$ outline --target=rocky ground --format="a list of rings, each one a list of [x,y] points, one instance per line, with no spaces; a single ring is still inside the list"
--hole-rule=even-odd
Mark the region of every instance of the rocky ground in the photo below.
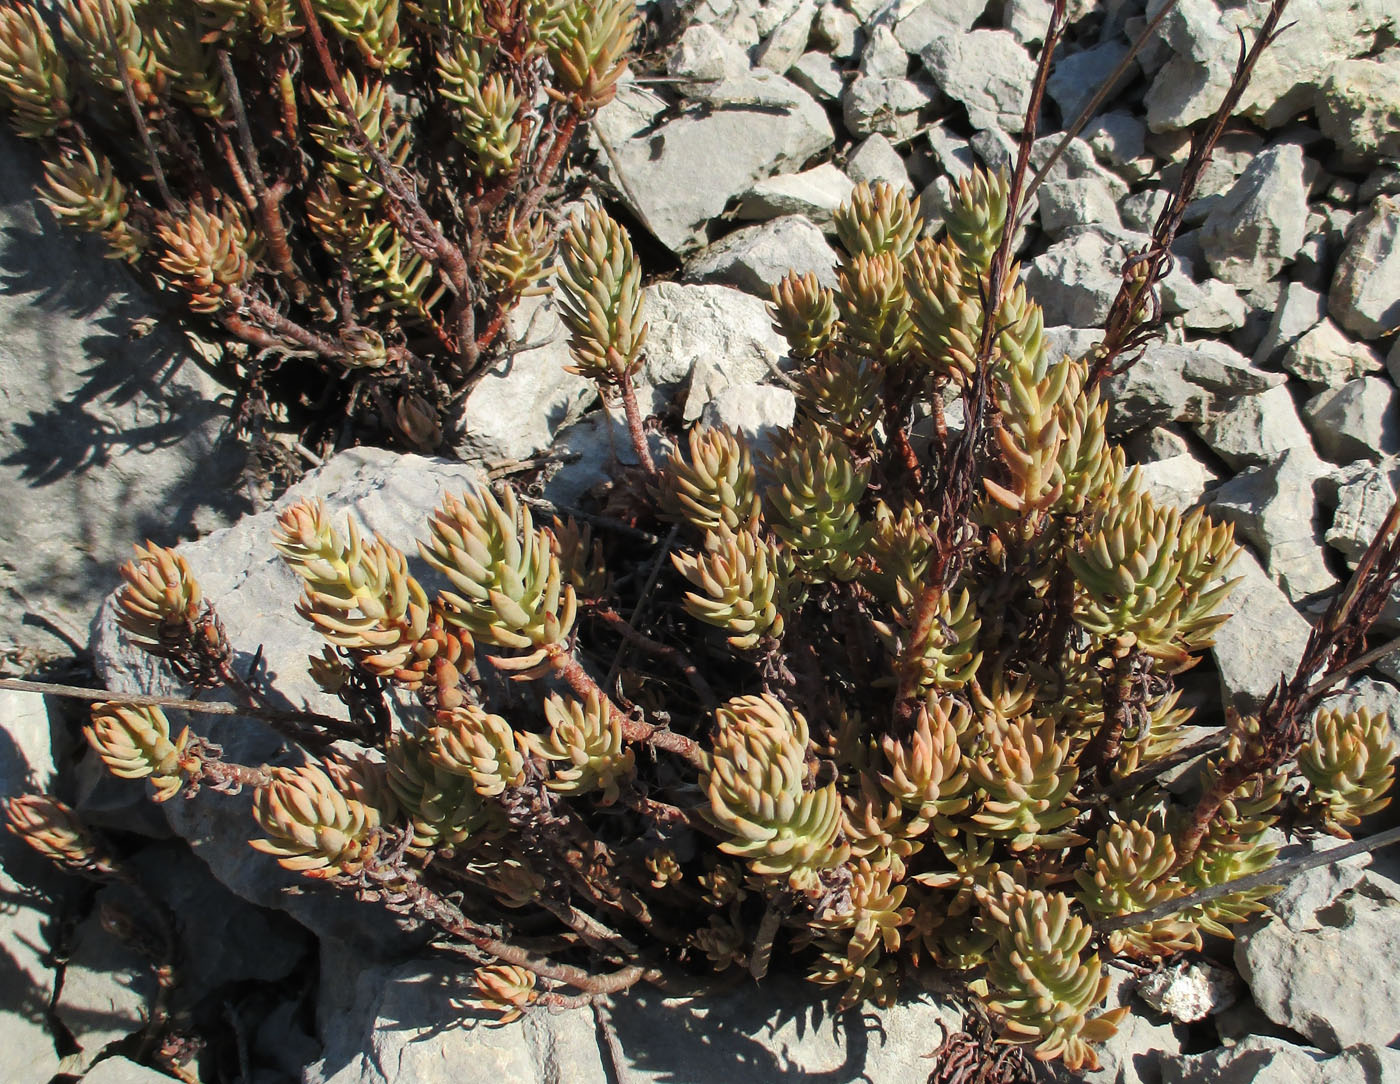
[[[1309,624],[1376,529],[1400,484],[1400,11],[1391,0],[1294,0],[1290,28],[1264,58],[1189,212],[1163,296],[1169,333],[1113,386],[1113,427],[1161,495],[1230,520],[1250,549],[1212,664],[1193,673],[1196,702],[1252,706],[1297,658]],[[862,178],[908,185],[935,221],[949,185],[976,163],[1002,167],[1012,153],[1049,8],[1045,0],[706,1],[679,9],[662,79],[632,80],[590,128],[599,176],[650,235],[646,393],[654,409],[738,425],[755,434],[792,416],[792,394],[766,379],[788,360],[762,306],[768,287],[792,266],[834,283],[830,213]],[[91,819],[140,845],[138,863],[175,914],[186,963],[180,994],[224,1079],[343,1084],[488,1078],[520,1082],[919,1081],[957,1006],[931,994],[886,1012],[834,1016],[804,988],[744,989],[689,1003],[643,994],[619,1001],[605,1027],[585,1010],[488,1030],[462,1009],[461,968],[409,956],[416,940],[374,910],[293,883],[248,847],[222,796],[154,808],[83,760],[64,704],[0,691],[0,783],[5,794],[58,785]],[[0,147],[0,587],[5,599],[0,654],[9,673],[87,656],[112,688],[179,691],[117,638],[109,608],[88,628],[134,539],[196,539],[184,551],[246,660],[257,650],[291,702],[317,698],[300,665],[316,638],[292,613],[293,577],[272,555],[263,481],[218,435],[227,392],[119,269],[30,209],[35,163],[7,136]],[[1400,862],[1383,853],[1299,876],[1275,902],[1275,913],[1179,973],[1120,974],[1113,997],[1135,1008],[1093,1082],[1400,1082]],[[1189,126],[1212,112],[1263,9],[1256,1],[1182,0],[1041,189],[1019,256],[1060,349],[1085,350],[1117,289],[1123,254],[1141,245],[1186,153]],[[0,840],[0,1078],[43,1082],[60,1073],[103,1084],[166,1079],[136,1063],[154,989],[150,961],[107,930],[130,902],[112,887],[85,893],[57,880],[8,836]],[[363,450],[340,455],[280,499],[315,493],[403,546],[442,490],[483,466],[550,453],[558,462],[541,493],[570,505],[601,477],[614,441],[589,384],[562,372],[565,349],[547,304],[519,313],[514,331],[530,345],[471,395],[460,464]],[[1071,0],[1072,28],[1050,82],[1038,163],[1160,7],[1159,2]],[[1400,715],[1400,655],[1355,680],[1343,697]],[[211,735],[241,759],[275,759],[278,740],[253,725]]]

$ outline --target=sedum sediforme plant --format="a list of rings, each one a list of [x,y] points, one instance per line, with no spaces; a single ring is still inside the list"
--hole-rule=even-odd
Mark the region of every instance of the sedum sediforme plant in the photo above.
[[[777,959],[792,959],[843,1005],[890,1002],[921,970],[959,975],[999,1022],[1002,1039],[1074,1069],[1089,1067],[1126,1010],[1102,1008],[1109,959],[1162,960],[1265,909],[1266,888],[1193,898],[1272,863],[1282,814],[1343,833],[1386,803],[1394,754],[1382,716],[1321,711],[1318,679],[1345,668],[1400,569],[1400,513],[1393,513],[1352,586],[1319,625],[1301,669],[1256,714],[1221,725],[1188,790],[1163,786],[1193,713],[1180,705],[1174,679],[1196,663],[1222,619],[1235,547],[1229,528],[1158,505],[1108,440],[1095,359],[1049,356],[1036,303],[996,266],[1008,250],[1008,179],[980,172],[959,188],[945,223],[923,222],[917,204],[887,185],[861,186],[836,218],[847,254],[836,292],[793,274],[773,291],[773,316],[797,358],[798,418],[760,449],[741,433],[704,429],[677,440],[658,465],[619,472],[611,504],[634,519],[542,524],[510,488],[469,487],[426,514],[417,555],[444,585],[430,593],[407,555],[304,500],[283,511],[272,541],[304,586],[297,608],[326,642],[311,671],[346,706],[343,718],[265,713],[301,745],[302,761],[272,768],[226,764],[212,746],[152,708],[99,707],[87,737],[109,767],[169,800],[198,788],[253,788],[252,844],[288,867],[434,924],[478,960],[475,1002],[511,1019],[534,1006],[571,1006],[646,981],[664,984],[738,967],[761,979]],[[626,402],[645,337],[635,257],[620,227],[595,208],[569,228],[565,304],[576,366]],[[148,545],[131,568],[119,603],[132,639],[195,681],[225,676],[199,632],[218,620],[179,557]],[[536,944],[554,945],[547,957],[504,934],[525,913]],[[940,406],[961,399],[962,430]],[[40,839],[62,858],[61,829]],[[650,528],[674,527],[660,549]]]
[[[336,439],[337,412],[352,414],[361,431],[428,451],[440,446],[466,389],[499,352],[507,314],[520,298],[545,291],[554,262],[553,187],[577,126],[613,97],[638,25],[633,0],[214,0],[68,0],[52,5],[6,0],[0,4],[0,108],[20,135],[39,144],[46,172],[38,193],[60,222],[101,236],[110,254],[184,301],[192,332],[225,345],[224,358],[244,394],[240,424],[256,428],[271,394],[317,447]]]

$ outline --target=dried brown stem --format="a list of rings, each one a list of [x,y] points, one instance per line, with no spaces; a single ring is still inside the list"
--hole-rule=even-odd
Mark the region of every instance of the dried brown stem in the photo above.
[[[623,712],[604,692],[593,678],[563,645],[551,644],[546,650],[552,667],[571,689],[583,699],[594,693],[606,703],[613,718],[619,722],[624,740],[646,744],[683,758],[700,770],[708,766],[705,754],[694,740],[669,730],[635,719]]]
[[[687,654],[677,646],[665,644],[652,638],[637,630],[621,615],[607,606],[600,606],[593,610],[594,615],[604,621],[630,643],[648,653],[671,662],[684,674],[708,713],[720,705],[713,689]]]
[[[630,439],[639,463],[650,479],[657,478],[657,471],[649,449],[635,388],[629,375],[624,375],[620,383],[620,391]]]
[[[124,54],[116,65],[123,85],[124,96],[135,127],[150,166],[153,180],[167,210],[174,210],[180,206],[171,193],[144,115],[137,98],[125,55]]]
[[[1171,250],[1188,205],[1225,128],[1249,82],[1260,55],[1278,37],[1280,20],[1290,0],[1272,0],[1270,10],[1251,48],[1243,49],[1230,86],[1211,121],[1193,135],[1190,151],[1178,181],[1155,224],[1150,246],[1129,259],[1120,290],[1111,307],[1104,338],[1086,384],[1086,392],[1110,374],[1124,371],[1136,360],[1136,356],[1119,366],[1118,359],[1126,353],[1140,350],[1152,338],[1161,319],[1160,307],[1155,302],[1155,286],[1171,265]],[[1145,317],[1142,310],[1149,302],[1153,310]]]

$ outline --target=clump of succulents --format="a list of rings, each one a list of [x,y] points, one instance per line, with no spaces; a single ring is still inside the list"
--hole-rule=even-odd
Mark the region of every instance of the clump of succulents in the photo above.
[[[959,973],[1000,1022],[1002,1038],[1073,1068],[1089,1066],[1126,1009],[1103,1010],[1108,959],[1162,960],[1264,909],[1262,889],[1192,897],[1270,864],[1285,811],[1342,834],[1386,804],[1395,751],[1381,715],[1311,710],[1319,697],[1301,687],[1343,658],[1337,637],[1364,627],[1389,579],[1347,591],[1316,633],[1303,668],[1252,717],[1234,719],[1199,764],[1199,790],[1182,795],[1162,785],[1193,713],[1179,705],[1174,679],[1195,664],[1222,620],[1236,548],[1228,527],[1160,505],[1109,441],[1095,359],[1050,355],[1037,304],[994,264],[1009,251],[1007,178],[978,172],[957,190],[945,222],[924,222],[916,202],[887,185],[860,186],[835,220],[846,251],[837,291],[794,273],[774,289],[772,312],[796,359],[797,419],[760,448],[741,432],[703,428],[616,477],[608,505],[632,517],[542,525],[509,487],[470,486],[429,514],[417,554],[446,584],[430,596],[403,552],[304,500],[282,512],[273,543],[305,587],[297,608],[326,640],[310,670],[347,713],[302,720],[302,761],[274,768],[235,765],[151,706],[99,707],[87,738],[115,773],[149,780],[159,801],[200,787],[253,788],[254,845],[285,866],[431,921],[478,956],[477,1002],[512,1018],[533,1005],[573,1005],[632,985],[739,967],[762,979],[781,948],[844,1005],[888,1003],[920,969]],[[634,255],[620,227],[594,208],[565,230],[565,304],[577,368],[627,401],[645,333]],[[224,673],[212,610],[178,556],[143,548],[118,599],[132,641],[199,679]],[[21,808],[11,820],[35,845],[63,861],[87,862],[65,821]],[[548,957],[501,934],[523,910],[553,927]],[[516,684],[508,705],[492,705],[493,670]],[[1377,541],[1394,580],[1395,516]],[[658,553],[652,527],[674,524],[675,549]],[[607,577],[606,568],[656,568],[656,576]],[[641,453],[647,441],[631,401],[629,427]],[[1134,923],[1137,914],[1166,903],[1176,911]],[[619,679],[607,682],[597,660],[614,658]],[[385,64],[403,47],[383,36]]]
[[[40,144],[46,169],[39,195],[60,222],[100,235],[110,253],[185,300],[196,333],[219,343],[244,396],[243,421],[255,427],[270,389],[295,413],[301,397],[323,409],[296,414],[314,447],[337,439],[336,407],[355,416],[364,430],[420,450],[439,448],[466,389],[501,347],[506,316],[520,298],[546,290],[555,250],[552,186],[578,125],[613,97],[638,23],[633,0],[425,0],[66,0],[52,5],[6,0],[0,4],[0,108],[20,135]],[[300,381],[277,373],[289,357],[304,369]]]

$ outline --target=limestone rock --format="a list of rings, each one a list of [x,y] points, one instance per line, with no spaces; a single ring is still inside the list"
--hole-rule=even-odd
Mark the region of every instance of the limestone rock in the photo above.
[[[568,334],[561,321],[553,297],[524,299],[506,320],[510,338],[530,348],[513,351],[485,373],[467,397],[456,453],[463,458],[488,462],[527,459],[548,448],[559,430],[578,418],[598,396],[594,381],[564,370],[574,364],[568,346]]]
[[[141,1030],[146,1022],[149,1001],[156,991],[155,973],[148,957],[105,931],[98,913],[91,914],[78,925],[64,973],[64,980],[56,1010],[57,1016],[70,1031],[80,1049],[62,1060],[66,1072],[83,1072],[107,1046]]]
[[[797,167],[833,142],[833,131],[822,107],[807,93],[776,74],[761,70],[720,83],[707,92],[707,100],[717,108],[688,113],[656,125],[660,111],[639,110],[620,96],[601,110],[591,123],[609,143],[616,156],[616,166],[608,155],[601,156],[600,167],[608,183],[616,186],[623,201],[661,242],[681,256],[703,245],[703,227],[733,199],[762,178]]]
[[[1045,30],[1048,25],[1052,8],[1048,0],[1008,0],[1003,9],[1003,27],[1010,31],[1020,44],[1027,47],[1037,46],[1043,41]]]
[[[244,450],[219,438],[233,395],[207,372],[199,353],[172,328],[162,306],[145,293],[124,264],[106,258],[102,242],[35,217],[39,156],[5,127],[0,134],[0,266],[5,269],[0,301],[0,366],[4,388],[0,403],[0,599],[9,618],[0,629],[0,657],[18,651],[28,660],[68,655],[80,650],[92,615],[104,594],[120,581],[116,570],[130,555],[132,543],[148,538],[164,545],[229,522],[249,506],[242,484]],[[154,330],[143,336],[138,321],[154,319]]]
[[[1329,312],[1344,329],[1363,339],[1378,339],[1400,326],[1400,219],[1400,200],[1381,196],[1354,222],[1334,275],[1328,301]]]
[[[1400,978],[1393,965],[1400,942],[1400,902],[1354,890],[1317,916],[1319,929],[1301,932],[1290,930],[1280,921],[1272,921],[1258,929],[1242,932],[1236,941],[1235,960],[1257,1003],[1272,1020],[1303,1035],[1322,1050],[1334,1053],[1360,1043],[1387,1046],[1400,1036]]]
[[[1400,389],[1384,378],[1366,376],[1323,391],[1304,404],[1303,410],[1319,451],[1333,461],[1346,462],[1365,458],[1376,460],[1400,452]]]
[[[842,60],[852,59],[858,54],[861,36],[860,20],[851,12],[832,4],[822,4],[819,8],[812,30],[812,36],[817,44],[833,57]]]
[[[754,61],[757,66],[781,75],[794,65],[806,49],[817,7],[816,0],[801,0],[794,10],[784,18],[770,33],[754,53]]]
[[[1244,300],[1233,287],[1217,279],[1209,279],[1199,284],[1191,281],[1183,275],[1172,275],[1163,280],[1161,292],[1165,312],[1182,314],[1182,326],[1191,330],[1221,332],[1243,327],[1248,317],[1249,308]]]
[[[1342,60],[1333,65],[1315,99],[1318,122],[1323,134],[1337,143],[1343,151],[1356,159],[1370,161],[1383,157],[1400,157],[1400,57],[1392,50],[1377,59]]]
[[[1103,323],[1121,284],[1120,269],[1137,236],[1126,234],[1112,239],[1095,230],[1084,230],[1067,236],[1056,242],[1032,261],[1026,272],[1027,287],[1043,308],[1046,324],[1092,327]]]
[[[766,378],[772,368],[787,357],[787,343],[773,328],[764,301],[727,286],[657,282],[644,291],[646,317],[650,326],[647,344],[647,359],[640,383],[667,395],[683,388],[682,414],[684,421],[695,421],[714,394],[730,384],[755,382]]]
[[[841,98],[843,119],[846,127],[854,136],[863,137],[877,133],[894,140],[910,139],[918,130],[921,114],[937,105],[940,99],[936,90],[927,84],[909,79],[859,75],[846,86]]]
[[[1224,702],[1246,712],[1257,707],[1283,675],[1292,675],[1300,658],[1310,632],[1310,625],[1294,608],[1281,588],[1275,585],[1253,555],[1247,549],[1240,553],[1228,573],[1231,578],[1240,578],[1222,608],[1233,615],[1213,633],[1215,644],[1212,650],[1219,671]]]
[[[1107,970],[1111,985],[1103,1007],[1109,1009],[1128,1005],[1131,1011],[1120,1023],[1114,1036],[1095,1050],[1100,1062],[1099,1069],[1082,1074],[1083,1084],[1131,1084],[1156,1079],[1158,1061],[1163,1057],[1178,1053],[1183,1046],[1184,1029],[1174,1026],[1172,1022],[1143,1012],[1141,1004],[1135,1001],[1138,981],[1123,969],[1110,965]]]
[[[1215,475],[1192,454],[1182,453],[1139,465],[1146,491],[1159,503],[1173,505],[1183,510],[1189,509],[1198,503],[1207,491],[1217,480]]]
[[[779,175],[758,182],[740,197],[738,218],[765,221],[786,215],[801,214],[818,225],[825,226],[830,224],[834,210],[850,196],[855,182],[832,163],[824,163],[801,173]]]
[[[706,407],[704,421],[707,426],[724,426],[744,433],[752,445],[766,446],[775,434],[791,425],[796,411],[796,401],[792,392],[786,388],[760,384],[735,384],[721,390]]]
[[[1161,1084],[1378,1084],[1400,1070],[1400,1057],[1395,1052],[1368,1045],[1358,1045],[1336,1055],[1293,1044],[1284,1039],[1264,1036],[1249,1036],[1233,1046],[1215,1049],[1202,1054],[1177,1056],[1161,1060]]]
[[[1213,517],[1235,523],[1237,537],[1252,544],[1261,557],[1271,578],[1280,585],[1294,603],[1335,586],[1336,580],[1324,561],[1317,529],[1314,484],[1328,469],[1309,448],[1292,448],[1269,464],[1242,472],[1216,490],[1209,509]]]
[[[689,282],[726,284],[766,299],[772,289],[790,270],[802,274],[813,271],[823,285],[835,288],[837,257],[818,227],[801,214],[794,214],[738,230],[693,256],[686,264],[685,277]]]
[[[1100,89],[1128,52],[1128,46],[1120,41],[1109,40],[1059,60],[1053,66],[1045,91],[1059,108],[1063,121],[1067,125],[1077,116]],[[1115,93],[1135,77],[1137,65],[1133,62],[1115,85]]]
[[[1331,526],[1326,533],[1326,542],[1354,564],[1378,532],[1400,488],[1400,458],[1390,457],[1376,464],[1364,463],[1356,474],[1339,484],[1337,492],[1337,505]]]
[[[1290,448],[1311,448],[1312,441],[1298,414],[1287,387],[1279,386],[1254,395],[1244,396],[1223,407],[1212,407],[1197,428],[1199,434],[1223,460],[1237,469],[1247,466],[1264,464]]]
[[[909,69],[909,54],[897,38],[895,32],[888,25],[876,25],[870,31],[862,51],[858,69],[861,74],[885,78],[905,78]]]
[[[667,58],[667,73],[670,77],[703,81],[738,78],[748,73],[750,66],[744,51],[709,24],[696,23],[687,27]]]
[[[903,7],[903,13],[896,23],[895,37],[909,55],[918,54],[938,37],[965,35],[988,6],[986,0],[923,0]]]
[[[48,941],[45,930],[50,915],[35,887],[45,889],[62,899],[65,878],[12,833],[0,829],[0,897],[8,901],[0,913],[0,964],[4,975],[0,991],[0,1059],[16,1080],[47,1081],[59,1071],[60,1064],[53,1037],[44,1021],[53,975],[44,955]],[[0,689],[0,800],[53,789],[55,774],[54,733],[43,696]]]
[[[1113,195],[1106,186],[1093,177],[1077,178],[1048,181],[1041,186],[1037,193],[1041,227],[1053,238],[1057,239],[1070,230],[1096,224],[1118,229],[1120,222]]]
[[[797,86],[808,93],[819,102],[828,103],[839,100],[845,85],[840,66],[831,55],[821,52],[804,53],[788,71],[787,76]]]
[[[1302,148],[1295,144],[1279,144],[1256,156],[1235,184],[1209,214],[1199,237],[1208,262],[1217,277],[1245,289],[1259,286],[1276,276],[1299,251],[1305,238],[1307,207]]]
[[[1022,123],[1035,72],[1035,64],[1009,31],[977,29],[966,33],[936,37],[918,51],[925,66],[941,90],[950,98],[965,105],[974,129],[998,127],[1005,131],[1018,131]]]
[[[84,1084],[168,1084],[170,1077],[157,1071],[138,1064],[120,1056],[114,1056],[102,1060],[82,1077]]]
[[[928,1074],[927,1055],[960,1020],[958,1012],[926,998],[907,998],[888,1010],[866,1010],[880,1025],[872,1030],[856,1012],[837,1015],[818,1002],[819,992],[798,980],[772,976],[765,983],[690,999],[671,998],[648,988],[637,988],[616,999],[608,1014],[629,1083],[652,1084],[681,1080],[763,1084],[782,1079],[832,1079],[910,1080]],[[489,1027],[479,1014],[461,1005],[472,996],[468,972],[456,965],[413,963],[361,973],[344,1010],[322,1016],[326,1045],[325,1059],[305,1072],[303,1084],[384,1084],[409,1079],[429,1084],[458,1080],[490,1079],[520,1084],[603,1084],[613,1078],[599,1044],[594,1016],[588,1009],[532,1013],[506,1027]]]
[[[1372,860],[1372,854],[1364,853],[1341,861],[1319,867],[1290,877],[1279,892],[1269,898],[1269,909],[1290,931],[1318,930],[1323,925],[1316,916],[1360,882]],[[1345,841],[1324,834],[1284,847],[1279,853],[1278,861],[1290,861],[1296,858],[1341,846]],[[1338,708],[1338,703],[1329,701],[1328,708]]]
[[[1179,420],[1197,421],[1203,416],[1208,398],[1199,387],[1188,381],[1182,371],[1182,349],[1169,351],[1158,349],[1148,351],[1124,373],[1111,376],[1105,381],[1104,396],[1109,404],[1109,431],[1115,433],[1124,433]]]
[[[1253,354],[1254,362],[1262,364],[1267,363],[1277,352],[1290,346],[1324,319],[1326,312],[1326,298],[1320,293],[1300,283],[1288,283],[1278,303],[1273,309],[1268,329]]]
[[[884,181],[906,191],[912,189],[903,157],[884,134],[875,133],[862,140],[848,159],[846,171],[855,183]]]
[[[1297,339],[1284,355],[1283,367],[1309,384],[1329,388],[1339,388],[1349,381],[1382,370],[1383,362],[1379,352],[1366,344],[1350,340],[1330,318],[1326,318]]]
[[[445,490],[459,490],[478,470],[467,464],[363,448],[341,453],[288,490],[276,507],[180,548],[208,599],[214,603],[232,641],[235,668],[244,673],[260,648],[262,672],[275,676],[275,702],[343,716],[343,705],[320,690],[307,673],[306,657],[320,652],[323,638],[293,610],[302,584],[272,548],[270,536],[278,511],[301,497],[324,498],[341,526],[349,512],[366,531],[382,533],[392,544],[412,555],[414,538],[423,533],[425,521]],[[172,800],[155,807],[223,885],[250,903],[286,912],[318,934],[353,943],[361,955],[392,953],[418,941],[405,937],[396,921],[380,906],[355,901],[349,894],[287,871],[248,845],[251,821],[249,791],[233,797],[205,790],[191,800]],[[183,696],[185,689],[155,660],[130,644],[117,625],[113,599],[108,597],[94,624],[92,649],[96,670],[108,689]],[[191,724],[193,731],[223,746],[230,761],[253,764],[294,762],[301,757],[260,721],[218,715],[186,720],[172,712],[172,725]],[[124,784],[132,800],[148,805],[142,784]],[[432,592],[438,583],[420,566],[415,568]]]

